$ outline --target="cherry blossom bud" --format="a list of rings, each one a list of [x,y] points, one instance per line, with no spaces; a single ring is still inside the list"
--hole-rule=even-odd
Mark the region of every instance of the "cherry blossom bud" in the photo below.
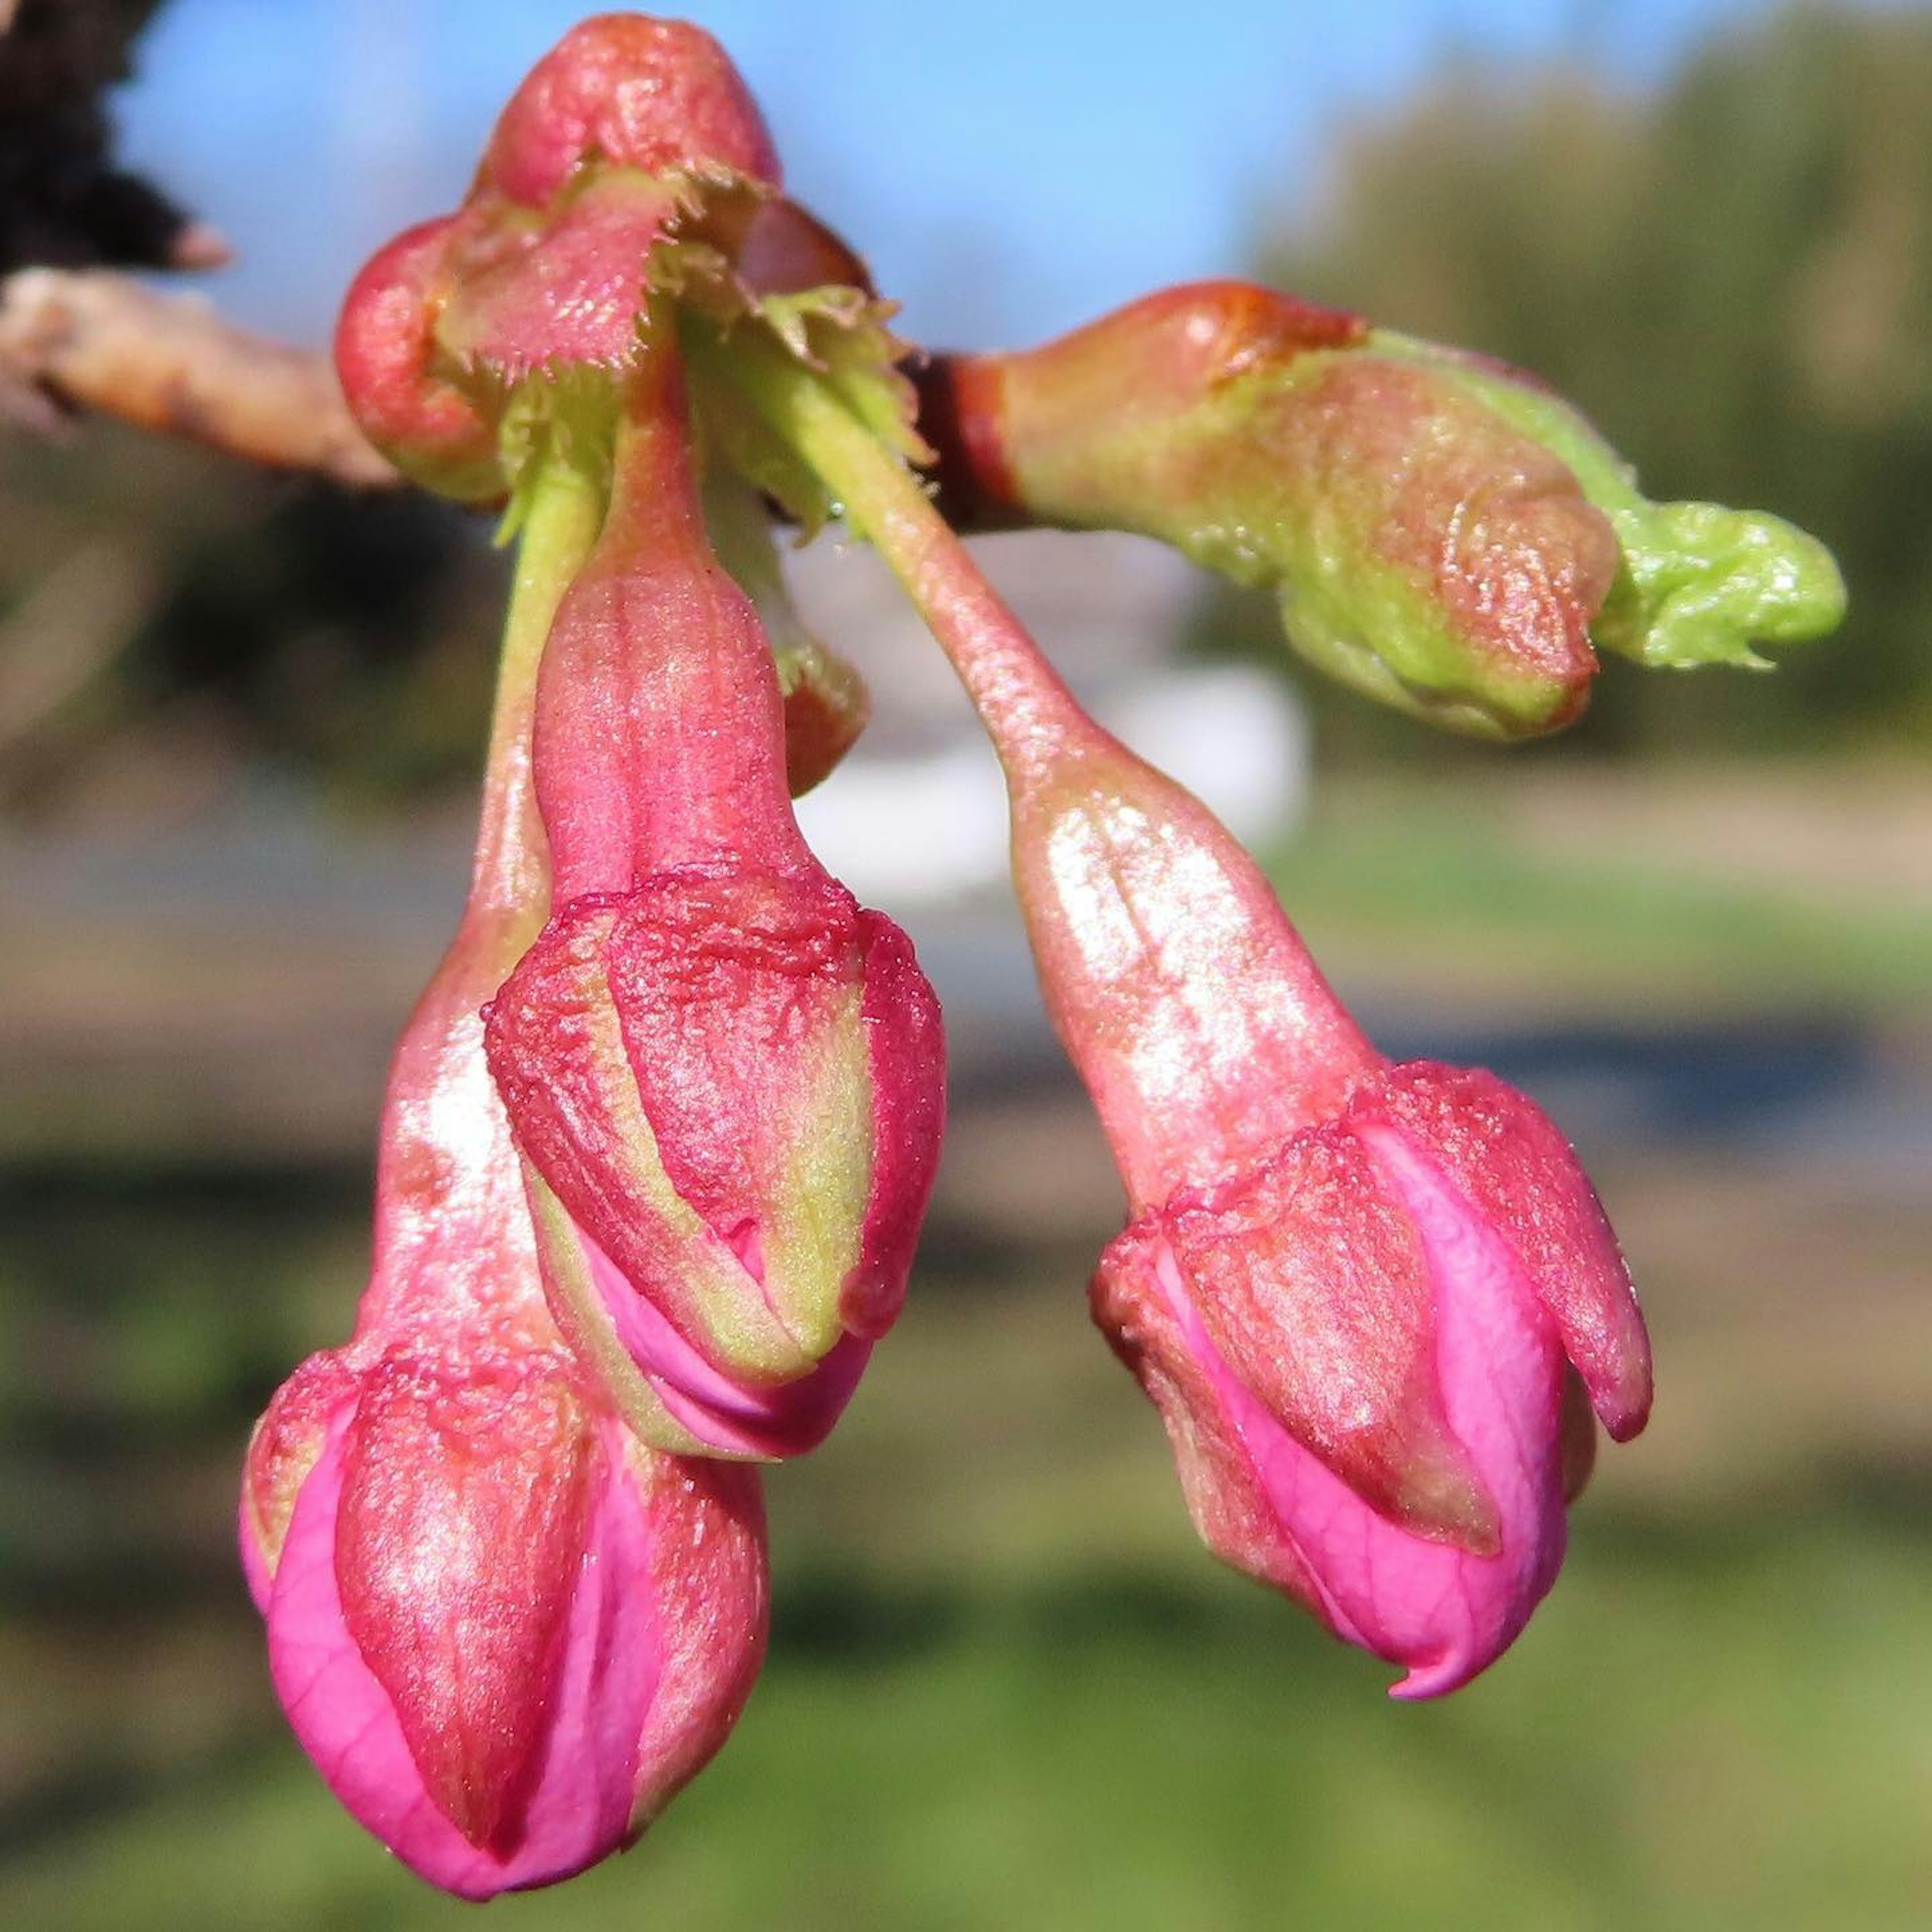
[[[1114,740],[1084,712],[909,473],[814,374],[768,359],[742,376],[746,394],[839,499],[918,602],[992,736],[1007,776],[1015,877],[1049,1016],[1095,1102],[1129,1194],[1130,1226],[1105,1253],[1091,1293],[1094,1316],[1164,1417],[1196,1525],[1217,1554],[1304,1602],[1340,1636],[1406,1669],[1406,1696],[1454,1689],[1500,1654],[1554,1580],[1564,1550],[1565,1493],[1588,1473],[1592,1426],[1570,1388],[1574,1374],[1614,1436],[1641,1429],[1651,1398],[1648,1344],[1628,1276],[1593,1193],[1562,1136],[1532,1103],[1488,1074],[1386,1062],[1334,995],[1254,862],[1198,801]]]
[[[488,1055],[531,1175],[549,1286],[559,1318],[632,1426],[664,1448],[763,1458],[813,1447],[837,1418],[871,1348],[897,1315],[936,1160],[944,1106],[938,1006],[902,933],[824,874],[800,834],[789,802],[784,712],[770,650],[751,601],[711,555],[693,479],[675,350],[660,340],[630,378],[616,445],[615,494],[597,548],[562,602],[545,650],[535,739],[536,781],[551,846],[558,910],[489,1009]]]
[[[750,1691],[762,1655],[767,1613],[761,1504],[752,1472],[725,1464],[659,1455],[592,1402],[576,1366],[554,1342],[541,1352],[508,1339],[436,1352],[368,1338],[306,1362],[269,1408],[251,1448],[242,1530],[252,1582],[268,1628],[271,1672],[298,1736],[347,1810],[422,1876],[458,1895],[480,1898],[562,1879],[628,1844],[724,1741]]]
[[[548,867],[530,784],[530,744],[537,660],[558,596],[593,538],[602,505],[579,472],[553,453],[534,466],[502,660],[470,899],[456,938],[405,1031],[392,1066],[381,1133],[374,1267],[350,1342],[310,1358],[274,1396],[249,1447],[239,1519],[243,1561],[267,1624],[272,1674],[296,1734],[346,1808],[424,1879],[469,1898],[551,1882],[624,1846],[719,1747],[748,1695],[765,1646],[768,1592],[762,1506],[754,1472],[650,1449],[623,1423],[560,1334],[547,1306],[521,1166],[483,1058],[481,1008],[534,934],[548,898]]]

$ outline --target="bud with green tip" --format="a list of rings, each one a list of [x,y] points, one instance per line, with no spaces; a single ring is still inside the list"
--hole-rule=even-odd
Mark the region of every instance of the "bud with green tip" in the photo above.
[[[1843,590],[1828,554],[1777,518],[1700,504],[1652,505],[1581,415],[1531,378],[1497,363],[1421,344],[1250,284],[1221,280],[1161,291],[1030,352],[936,358],[922,375],[921,431],[938,450],[942,500],[970,522],[1125,529],[1160,538],[1236,583],[1274,590],[1294,647],[1332,676],[1394,706],[1470,735],[1516,739],[1561,728],[1584,709],[1601,647],[1654,664],[1760,664],[1751,642],[1792,642],[1828,631],[1842,614]]]

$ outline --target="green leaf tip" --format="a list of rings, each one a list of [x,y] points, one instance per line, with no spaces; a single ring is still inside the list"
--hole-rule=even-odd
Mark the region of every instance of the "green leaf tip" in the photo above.
[[[1805,532],[1770,514],[1696,502],[1654,502],[1640,492],[1634,470],[1607,444],[1580,411],[1531,377],[1480,358],[1378,330],[1370,339],[1376,352],[1432,367],[1468,390],[1569,466],[1588,501],[1606,515],[1622,550],[1618,573],[1589,632],[1592,644],[1651,668],[1686,669],[1711,664],[1764,670],[1772,664],[1754,646],[1802,643],[1828,634],[1843,621],[1847,599],[1842,578],[1828,549]]]
[[[1624,548],[1624,565],[1592,632],[1596,644],[1648,666],[1681,669],[1714,663],[1761,670],[1773,667],[1753,645],[1803,643],[1827,634],[1842,622],[1847,602],[1843,580],[1832,554],[1820,541],[1776,516],[1700,502],[1648,505],[1624,514],[1605,506]]]

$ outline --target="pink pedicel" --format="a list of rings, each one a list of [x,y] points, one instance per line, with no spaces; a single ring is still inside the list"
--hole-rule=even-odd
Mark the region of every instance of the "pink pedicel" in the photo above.
[[[902,932],[825,874],[802,838],[790,805],[783,710],[770,648],[752,603],[711,556],[697,494],[675,349],[654,340],[626,382],[612,501],[598,545],[560,605],[544,654],[534,739],[536,782],[553,856],[556,911],[489,1009],[487,1050],[531,1180],[557,1317],[632,1425],[664,1448],[779,1457],[814,1447],[838,1417],[873,1343],[898,1313],[938,1154],[944,1102],[938,1005]]]
[[[994,737],[1009,780],[1016,877],[1050,1016],[1096,1102],[1127,1187],[1131,1223],[1105,1254],[1092,1291],[1094,1317],[1164,1417],[1196,1526],[1217,1555],[1304,1601],[1339,1635],[1408,1671],[1400,1695],[1432,1696],[1468,1681],[1504,1649],[1554,1580],[1564,1550],[1565,1492],[1588,1470],[1587,1423],[1568,1391],[1573,1365],[1609,1432],[1622,1440],[1642,1427],[1651,1397],[1648,1340],[1625,1268],[1593,1191],[1563,1137],[1534,1104],[1488,1073],[1385,1060],[1335,998],[1254,862],[1197,800],[1127,751],[1089,719],[952,539],[907,543],[905,574]]]

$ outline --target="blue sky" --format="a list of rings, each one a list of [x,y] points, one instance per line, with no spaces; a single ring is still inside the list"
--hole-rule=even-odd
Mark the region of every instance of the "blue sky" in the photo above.
[[[1153,8],[1089,0],[988,0],[964,7],[884,0],[736,0],[686,8],[730,50],[763,102],[796,194],[848,232],[868,256],[881,288],[904,301],[908,332],[926,339],[986,343],[1036,339],[1160,283],[1240,269],[1264,208],[1305,209],[1319,191],[1324,142],[1340,121],[1397,100],[1451,54],[1511,67],[1577,50],[1623,85],[1651,84],[1707,34],[1763,15],[1765,0],[1357,0],[1334,5],[1228,0]],[[454,202],[496,110],[520,75],[586,8],[580,0],[173,0],[146,43],[141,75],[120,104],[126,151],[229,234],[244,259],[210,288],[239,317],[311,341],[326,337],[340,290],[362,258],[391,232]]]

